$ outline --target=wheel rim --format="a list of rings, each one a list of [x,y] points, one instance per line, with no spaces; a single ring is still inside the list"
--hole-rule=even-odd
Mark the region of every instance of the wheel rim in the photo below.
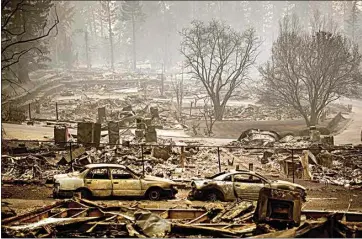
[[[156,200],[159,199],[159,192],[157,191],[151,191],[149,195],[151,195],[148,197],[152,200]]]
[[[60,188],[58,184],[57,187],[56,185],[53,189],[53,193],[55,194],[58,194],[59,192],[59,188]]]
[[[216,201],[217,199],[217,195],[214,193],[209,193],[208,196],[208,200],[211,201]]]
[[[89,196],[88,192],[84,190],[82,190],[81,193],[81,197],[87,199]]]

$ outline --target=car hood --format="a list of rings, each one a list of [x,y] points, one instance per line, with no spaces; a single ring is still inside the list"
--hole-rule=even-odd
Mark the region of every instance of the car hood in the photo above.
[[[191,186],[193,184],[195,184],[196,188],[199,189],[207,185],[212,182],[216,182],[215,183],[219,181],[210,179],[205,179],[203,180],[195,180],[191,182]]]
[[[76,171],[77,172],[73,172],[64,174],[57,174],[52,177],[56,180],[57,179],[72,178],[79,176],[80,173]]]
[[[289,187],[290,188],[299,188],[303,190],[306,190],[306,188],[298,184],[292,183],[287,181],[279,180],[275,180],[277,181],[273,181],[272,180],[271,185],[274,187],[282,189],[285,188]]]
[[[176,184],[175,182],[169,179],[167,179],[159,177],[146,175],[143,179],[147,181],[155,181],[168,183],[172,184]]]

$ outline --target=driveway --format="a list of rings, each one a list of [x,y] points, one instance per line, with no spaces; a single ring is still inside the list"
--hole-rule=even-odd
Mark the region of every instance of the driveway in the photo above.
[[[352,106],[352,110],[351,121],[347,126],[340,134],[336,135],[334,139],[336,145],[347,144],[361,144],[362,117],[362,100],[355,100],[343,99],[338,102],[345,104],[351,104]]]

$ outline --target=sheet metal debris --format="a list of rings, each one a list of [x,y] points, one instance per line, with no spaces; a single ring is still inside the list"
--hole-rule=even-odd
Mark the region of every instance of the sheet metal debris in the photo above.
[[[268,222],[262,223],[255,223],[249,217],[250,211],[243,213],[239,210],[237,214],[233,212],[242,204],[244,209],[245,202],[236,202],[231,206],[224,208],[218,204],[211,205],[210,208],[200,209],[155,209],[115,206],[109,207],[103,206],[88,200],[73,198],[74,199],[61,200],[39,209],[2,220],[2,237],[131,237],[183,237],[187,236],[216,237],[273,237],[331,237],[340,235],[353,236],[361,236],[361,224],[362,214],[346,213],[346,220],[342,220],[342,214],[327,212],[313,211],[301,212],[308,218],[299,225],[290,229],[279,229]],[[168,215],[162,213],[168,211]],[[216,217],[220,218],[215,222]],[[202,218],[202,222],[198,221]]]

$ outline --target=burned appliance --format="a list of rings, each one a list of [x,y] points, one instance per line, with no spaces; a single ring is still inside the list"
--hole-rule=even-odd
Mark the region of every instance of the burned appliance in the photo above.
[[[260,190],[259,197],[257,207],[254,216],[254,221],[258,223],[276,223],[280,226],[297,226],[300,224],[301,212],[301,197],[299,193],[295,191],[284,190],[280,189],[267,188],[263,188]]]

